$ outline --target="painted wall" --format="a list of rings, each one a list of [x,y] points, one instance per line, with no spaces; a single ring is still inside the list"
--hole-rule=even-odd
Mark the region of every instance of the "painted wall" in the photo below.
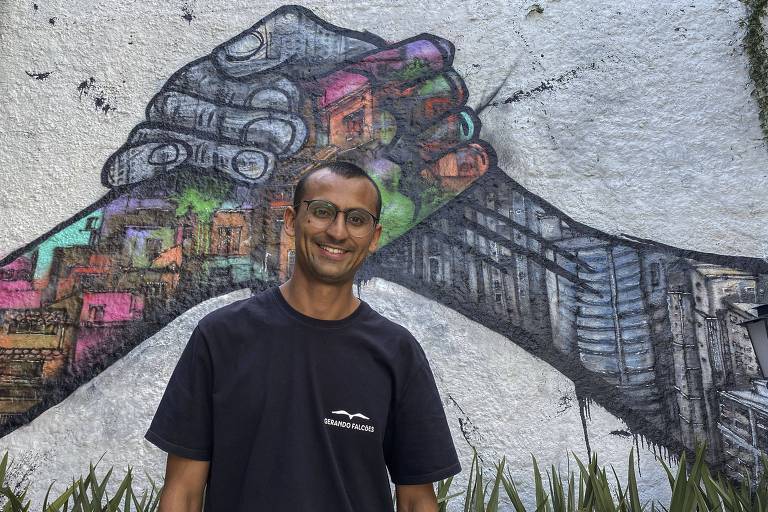
[[[383,188],[385,245],[365,269],[360,295],[383,313],[414,331],[430,357],[465,468],[475,446],[487,465],[506,454],[520,478],[527,477],[529,451],[545,462],[565,465],[567,450],[584,456],[593,451],[622,471],[631,446],[639,449],[645,497],[664,498],[667,485],[652,457],[709,443],[708,459],[736,478],[739,467],[755,472],[754,456],[768,449],[744,424],[745,416],[759,426],[768,420],[768,402],[750,387],[759,370],[742,321],[752,318],[751,306],[768,302],[764,197],[766,153],[761,111],[763,50],[758,14],[740,2],[636,6],[562,1],[541,3],[387,4],[308,3],[309,11],[272,5],[184,2],[177,5],[34,3],[1,6],[3,29],[3,133],[0,261],[0,374],[4,374],[0,445],[23,457],[24,472],[44,484],[79,472],[105,452],[104,464],[144,464],[149,474],[160,475],[164,456],[141,438],[194,322],[202,313],[247,291],[199,304],[220,294],[277,283],[291,273],[291,243],[280,235],[280,219],[294,181],[313,161],[340,158],[361,164]]]

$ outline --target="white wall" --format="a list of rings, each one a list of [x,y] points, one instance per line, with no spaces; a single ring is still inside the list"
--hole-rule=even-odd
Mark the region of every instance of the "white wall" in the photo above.
[[[765,257],[768,253],[768,226],[763,198],[768,160],[742,44],[746,8],[741,1],[674,2],[539,1],[543,14],[529,13],[533,1],[432,2],[343,1],[303,3],[331,23],[360,30],[367,29],[393,41],[429,31],[455,42],[457,49],[455,68],[465,76],[473,106],[509,75],[498,99],[548,83],[552,88],[483,112],[483,137],[495,145],[502,168],[528,188],[578,220],[612,234],[625,233],[699,251]],[[248,27],[282,4],[276,2],[212,1],[143,2],[110,0],[98,2],[40,0],[36,11],[31,1],[0,3],[0,78],[2,153],[0,157],[0,254],[6,253],[41,234],[103,195],[98,176],[104,160],[125,141],[130,129],[143,118],[144,106],[172,72]],[[92,77],[96,80],[88,96],[79,94],[78,84]],[[94,106],[94,97],[102,97],[114,109],[105,114]],[[51,72],[46,80],[31,79],[26,73]],[[182,17],[187,11],[194,14],[189,22]]]
[[[627,3],[592,0],[539,0],[540,14],[531,1],[410,2],[342,1],[303,3],[331,23],[374,33],[393,41],[430,31],[456,43],[455,68],[463,75],[471,93],[470,104],[477,107],[503,81],[498,104],[482,111],[483,137],[495,146],[501,167],[523,185],[580,222],[610,233],[653,239],[676,247],[732,255],[768,257],[768,210],[764,203],[768,160],[743,43],[746,7],[738,1]],[[0,246],[2,255],[32,240],[104,195],[99,170],[108,156],[123,143],[132,127],[143,119],[145,105],[175,69],[208,52],[282,4],[276,2],[212,1],[169,2],[41,0],[0,3]],[[377,280],[364,289],[363,297],[413,329],[434,361],[441,391],[462,406],[446,403],[457,442],[462,440],[457,418],[464,413],[477,426],[477,444],[489,462],[505,453],[520,477],[528,479],[530,450],[544,462],[563,462],[566,450],[584,454],[582,426],[575,406],[561,411],[560,399],[573,393],[572,383],[501,336],[408,291]],[[105,464],[145,466],[158,475],[162,457],[140,438],[161,392],[166,379],[196,318],[211,306],[202,306],[182,317],[56,408],[1,441],[1,446],[42,456],[38,472],[46,482],[83,471],[106,450]],[[623,428],[621,422],[595,406],[589,426],[592,447],[623,474],[631,440],[609,433]],[[666,484],[647,451],[641,457],[646,497],[665,496]],[[430,311],[428,325],[409,316],[410,311]],[[84,94],[77,86],[92,77],[93,83]],[[466,467],[469,446],[458,443]],[[140,393],[124,384],[138,378]],[[51,73],[40,81],[26,73]],[[98,97],[110,110],[96,109]]]

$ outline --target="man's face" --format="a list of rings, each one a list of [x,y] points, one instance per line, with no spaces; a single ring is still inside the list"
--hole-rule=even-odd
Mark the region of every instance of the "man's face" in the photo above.
[[[350,235],[345,222],[345,215],[340,211],[355,208],[362,208],[375,215],[376,211],[377,195],[374,186],[365,178],[344,178],[326,170],[319,170],[312,174],[305,183],[304,194],[301,201],[323,200],[333,203],[340,210],[334,221],[326,227],[320,227],[312,219],[307,210],[307,203],[303,202],[296,209],[289,207],[285,214],[285,228],[289,235],[295,236],[296,266],[294,272],[302,272],[307,279],[330,284],[336,284],[352,281],[357,270],[363,263],[366,257],[375,250],[381,234],[381,226],[377,224],[370,234],[363,237],[354,237]],[[327,251],[324,247],[339,249],[344,251],[340,254]]]

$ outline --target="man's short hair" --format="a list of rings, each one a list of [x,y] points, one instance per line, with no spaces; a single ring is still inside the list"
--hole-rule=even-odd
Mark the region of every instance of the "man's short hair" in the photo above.
[[[295,186],[293,196],[293,207],[298,210],[304,195],[305,184],[308,178],[315,173],[321,170],[328,170],[334,174],[348,179],[357,178],[362,178],[366,179],[374,186],[377,195],[376,214],[376,218],[380,217],[382,206],[382,198],[380,190],[375,181],[361,168],[353,163],[340,161],[334,162],[325,162],[314,167],[304,174],[299,180]]]

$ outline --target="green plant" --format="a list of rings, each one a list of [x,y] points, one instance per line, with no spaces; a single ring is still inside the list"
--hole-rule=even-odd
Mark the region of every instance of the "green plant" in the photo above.
[[[133,478],[132,469],[129,467],[125,476],[119,485],[114,495],[110,498],[106,490],[108,482],[112,475],[113,469],[109,470],[101,481],[97,476],[95,466],[90,463],[87,478],[73,479],[71,485],[53,501],[49,502],[50,493],[55,481],[50,484],[47,490],[42,507],[43,512],[155,512],[158,508],[160,495],[162,488],[158,488],[152,478],[147,475],[152,487],[148,493],[145,489],[138,497],[132,487]],[[19,494],[12,491],[6,482],[6,471],[8,460],[7,451],[0,462],[0,495],[6,499],[1,512],[30,512],[31,501],[25,501],[28,487]]]
[[[659,461],[667,475],[672,493],[668,506],[652,503],[642,504],[639,497],[639,484],[635,472],[635,450],[630,451],[626,486],[622,485],[614,469],[607,470],[599,465],[597,456],[593,454],[587,465],[574,456],[578,469],[564,474],[553,466],[542,473],[536,458],[532,457],[534,508],[527,508],[504,458],[494,466],[494,475],[489,479],[479,461],[476,449],[467,474],[467,486],[465,490],[450,494],[453,477],[437,482],[436,495],[440,512],[447,512],[449,501],[463,497],[462,512],[499,512],[505,498],[516,512],[766,512],[768,508],[768,458],[763,457],[761,478],[756,483],[747,478],[741,483],[736,483],[720,475],[713,475],[705,461],[705,447],[697,448],[695,460],[689,466],[684,453],[680,458],[678,470],[675,474],[665,462]],[[108,496],[107,485],[114,472],[111,468],[101,480],[96,473],[96,466],[90,464],[87,476],[72,480],[72,484],[61,494],[49,502],[53,482],[47,489],[42,512],[157,512],[161,490],[147,474],[152,489],[137,495],[133,488],[133,472],[130,466],[112,497]],[[6,481],[9,454],[5,453],[0,463],[0,512],[30,512],[31,504],[27,497],[28,487],[21,491],[14,492]]]

